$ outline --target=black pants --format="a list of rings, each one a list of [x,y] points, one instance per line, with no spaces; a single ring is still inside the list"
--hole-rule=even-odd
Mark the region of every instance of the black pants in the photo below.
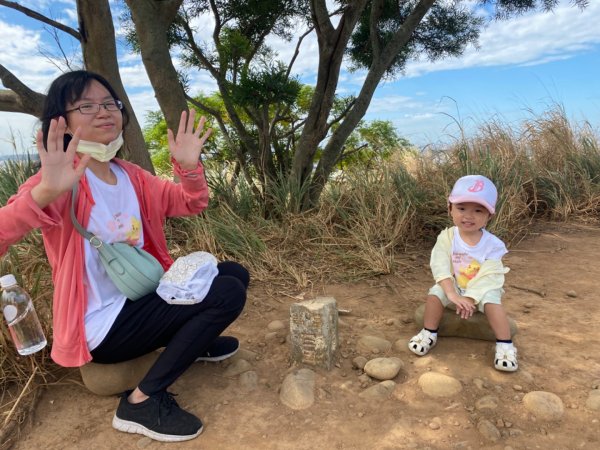
[[[246,292],[249,282],[249,273],[243,266],[234,262],[223,262],[218,264],[219,274],[214,280],[206,297],[202,302],[192,305],[171,305],[167,303],[154,292],[136,301],[126,300],[125,304],[107,335],[97,348],[92,351],[93,363],[115,363],[133,359],[165,346],[165,348],[138,386],[144,394],[151,395],[164,390],[176,380],[240,314],[246,301]]]

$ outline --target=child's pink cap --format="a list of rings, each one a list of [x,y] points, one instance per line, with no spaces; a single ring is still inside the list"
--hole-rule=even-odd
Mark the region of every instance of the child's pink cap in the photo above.
[[[473,202],[479,204],[485,207],[491,214],[495,214],[495,207],[497,199],[497,190],[493,182],[484,176],[478,175],[468,175],[460,178],[456,182],[448,199],[451,204]]]

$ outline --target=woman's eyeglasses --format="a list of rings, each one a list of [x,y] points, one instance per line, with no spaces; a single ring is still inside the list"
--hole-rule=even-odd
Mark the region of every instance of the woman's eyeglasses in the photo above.
[[[118,100],[113,100],[102,103],[88,103],[80,105],[77,107],[65,112],[72,112],[78,110],[82,114],[86,115],[90,115],[97,114],[100,110],[101,105],[106,111],[118,111],[123,109],[123,103]]]

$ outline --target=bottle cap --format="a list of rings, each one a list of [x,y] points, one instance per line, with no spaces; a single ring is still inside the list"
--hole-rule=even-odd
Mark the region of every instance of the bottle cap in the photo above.
[[[17,284],[15,277],[11,274],[8,274],[1,277],[0,278],[0,287],[5,288],[12,286]]]

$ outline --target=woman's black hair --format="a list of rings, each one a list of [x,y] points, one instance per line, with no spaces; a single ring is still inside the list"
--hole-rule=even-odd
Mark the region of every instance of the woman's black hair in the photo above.
[[[89,85],[91,81],[95,80],[105,87],[115,100],[120,100],[112,87],[106,79],[100,75],[93,72],[82,70],[78,70],[65,73],[54,80],[50,86],[45,100],[41,119],[42,123],[43,143],[45,148],[47,148],[48,133],[51,119],[62,117],[66,118],[67,103],[73,103],[80,99],[84,91]],[[129,116],[127,111],[125,107],[121,110],[123,117],[123,127],[128,124]],[[65,134],[64,139],[64,149],[66,149],[71,139],[71,135]]]

